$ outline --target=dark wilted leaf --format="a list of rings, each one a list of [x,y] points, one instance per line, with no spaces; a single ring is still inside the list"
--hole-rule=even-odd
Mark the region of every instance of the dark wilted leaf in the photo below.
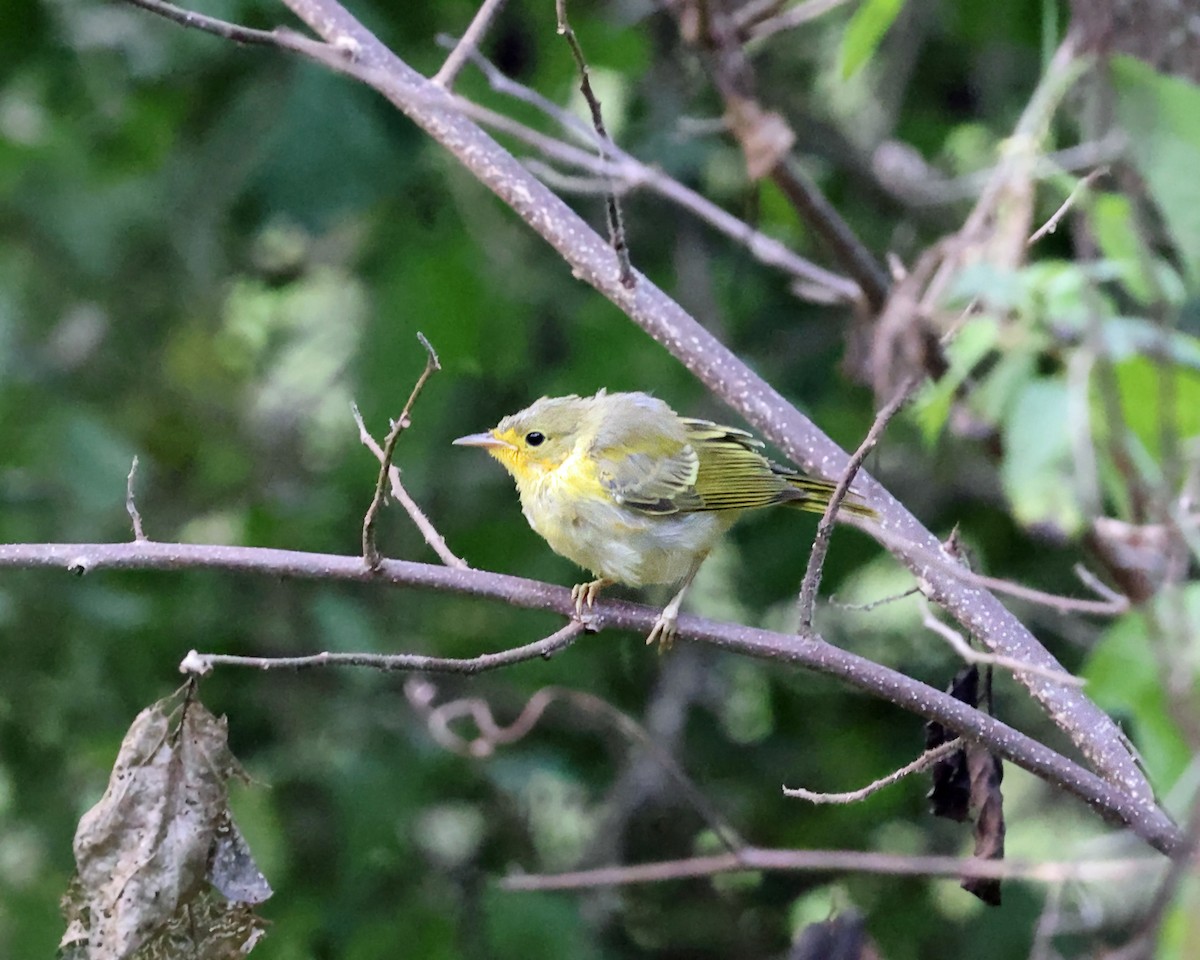
[[[124,740],[103,798],[81,818],[74,842],[77,873],[63,902],[68,927],[60,945],[65,956],[102,960],[149,956],[230,957],[245,955],[208,942],[207,936],[226,938],[226,928],[232,926],[232,939],[243,945],[255,928],[243,906],[210,896],[206,883],[212,866],[220,872],[221,892],[231,899],[256,904],[271,894],[227,812],[227,780],[241,771],[227,744],[226,723],[189,698],[182,703],[163,700],[139,713]],[[176,948],[180,935],[189,941],[185,947]]]
[[[932,787],[928,795],[932,815],[963,822],[969,819],[971,803],[971,788],[966,749],[962,748],[939,761],[931,768]],[[971,706],[978,704],[979,672],[975,666],[968,666],[957,672],[948,689],[948,693]],[[933,749],[954,739],[957,735],[936,721],[926,723],[926,749]]]
[[[801,933],[789,955],[789,960],[878,960],[880,955],[866,932],[864,918],[854,910],[824,922],[810,924]]]
[[[972,745],[967,748],[967,761],[970,777],[971,806],[976,811],[974,859],[998,861],[1004,859],[1005,827],[1001,786],[1003,771],[1001,760],[982,747]],[[961,886],[988,904],[997,906],[1001,904],[1001,883],[1000,879],[964,878]]]

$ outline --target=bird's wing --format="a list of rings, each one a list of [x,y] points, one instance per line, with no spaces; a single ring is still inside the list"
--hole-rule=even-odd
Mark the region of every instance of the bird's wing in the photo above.
[[[669,514],[700,509],[703,505],[695,487],[699,471],[699,459],[694,445],[689,442],[680,420],[660,401],[638,395],[629,395],[642,402],[629,401],[617,416],[607,416],[589,451],[601,485],[618,503],[646,513]]]
[[[683,419],[687,435],[698,456],[698,471],[694,486],[702,504],[694,509],[722,511],[752,509],[804,498],[802,494],[786,478],[786,472],[765,458],[760,451],[763,445],[749,433],[703,420]]]

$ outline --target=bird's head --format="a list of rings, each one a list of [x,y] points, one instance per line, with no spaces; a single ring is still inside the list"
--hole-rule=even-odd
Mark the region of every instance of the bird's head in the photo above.
[[[538,479],[561,465],[574,451],[585,430],[589,411],[599,398],[572,396],[552,398],[543,397],[524,410],[506,417],[490,431],[457,438],[453,444],[480,447],[497,459],[521,485]]]

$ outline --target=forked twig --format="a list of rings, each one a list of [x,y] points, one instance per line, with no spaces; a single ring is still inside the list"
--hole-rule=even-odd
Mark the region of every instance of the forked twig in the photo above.
[[[966,662],[974,664],[990,665],[1018,673],[1030,673],[1061,684],[1077,687],[1085,686],[1086,680],[1064,671],[1022,661],[1016,658],[979,651],[972,648],[959,632],[937,619],[929,608],[928,602],[923,600],[922,624],[947,642]]]
[[[330,666],[363,667],[387,672],[400,671],[472,675],[535,659],[548,659],[573,643],[586,628],[577,621],[572,621],[556,632],[540,640],[518,647],[468,658],[444,658],[415,654],[372,654],[323,652],[315,655],[291,657],[260,657],[203,653],[191,649],[179,666],[180,672],[196,675],[207,675],[214,667],[223,665],[249,667],[261,670],[299,670]]]
[[[373,498],[364,518],[362,541],[364,558],[371,569],[377,569],[382,559],[375,542],[375,525],[389,485],[393,495],[402,505],[422,534],[427,543],[447,566],[466,568],[467,564],[450,551],[444,539],[402,485],[398,468],[392,462],[396,445],[400,435],[411,423],[411,412],[417,398],[429,377],[440,368],[440,362],[430,342],[420,332],[416,335],[427,353],[426,366],[419,377],[399,417],[392,424],[381,450],[367,431],[358,407],[352,404],[353,417],[359,428],[360,439],[380,460],[380,469]]]

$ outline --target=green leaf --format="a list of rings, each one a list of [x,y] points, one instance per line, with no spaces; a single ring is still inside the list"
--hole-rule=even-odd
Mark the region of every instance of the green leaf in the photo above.
[[[1105,257],[1119,266],[1122,280],[1127,290],[1143,304],[1155,300],[1155,286],[1146,269],[1152,259],[1136,226],[1129,197],[1105,192],[1095,197],[1090,205],[1090,221],[1098,244]]]
[[[1169,789],[1189,765],[1191,754],[1187,741],[1173,719],[1163,684],[1165,680],[1151,644],[1155,639],[1149,632],[1145,615],[1140,612],[1130,612],[1114,622],[1106,631],[1094,649],[1082,673],[1087,682],[1087,694],[1103,709],[1132,717],[1128,732],[1139,751],[1152,782],[1161,790]],[[1185,590],[1184,602],[1192,618],[1200,617],[1200,588],[1193,584]]]
[[[1185,273],[1195,282],[1200,282],[1200,176],[1197,172],[1197,157],[1200,153],[1200,88],[1184,80],[1160,75],[1141,61],[1128,57],[1116,57],[1112,64],[1113,81],[1117,94],[1117,116],[1128,137],[1130,152],[1160,212],[1182,260]]]
[[[865,0],[851,18],[843,37],[840,53],[840,70],[843,80],[853,76],[871,57],[902,8],[904,0]]]
[[[1160,454],[1162,433],[1164,428],[1161,399],[1161,389],[1164,372],[1160,363],[1142,356],[1134,356],[1114,366],[1121,406],[1128,428],[1151,456],[1157,459]],[[1176,369],[1173,374],[1174,409],[1171,415],[1175,431],[1182,440],[1200,434],[1200,374],[1193,371]],[[1095,415],[1103,416],[1098,408]]]
[[[1024,525],[1050,524],[1069,534],[1077,532],[1082,525],[1082,513],[1072,482],[1074,467],[1071,456],[1068,387],[1062,379],[1042,378],[1028,382],[1016,397],[1006,419],[1004,430],[1005,454],[1001,470],[1002,481],[1017,520]]]
[[[951,367],[938,381],[926,383],[917,394],[912,407],[912,415],[916,421],[926,442],[931,444],[937,439],[946,422],[955,392],[971,372],[996,344],[999,337],[999,323],[994,317],[982,316],[967,322],[946,350]]]

